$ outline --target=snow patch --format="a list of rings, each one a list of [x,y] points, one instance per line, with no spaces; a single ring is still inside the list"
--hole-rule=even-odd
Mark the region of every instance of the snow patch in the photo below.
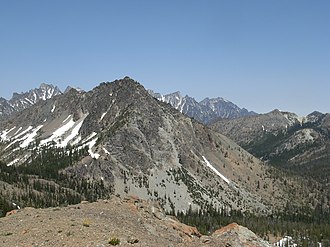
[[[21,207],[15,203],[13,201],[12,205],[18,209],[21,209]]]
[[[13,137],[13,139],[16,139],[21,136],[25,134],[34,128],[31,126],[29,126],[29,127],[20,133]]]
[[[19,127],[18,130],[12,135],[14,136],[18,133],[19,133],[20,130],[21,132],[22,128],[23,127]]]
[[[46,139],[41,141],[40,144],[43,145],[54,140],[56,138],[58,138],[65,134],[68,131],[74,126],[75,123],[72,119],[64,125],[60,127],[60,128],[53,132],[52,136]],[[69,118],[71,116],[70,114]],[[65,122],[64,120],[63,123]]]
[[[15,159],[9,163],[8,162],[7,166],[11,166],[19,161],[20,159],[17,158]]]
[[[214,167],[213,167],[207,159],[203,156],[202,157],[203,159],[206,164],[207,168],[208,167],[221,178],[228,184],[230,184],[229,178],[228,180],[224,175],[223,175]]]
[[[26,147],[33,141],[34,141],[34,137],[36,136],[38,131],[43,127],[43,125],[39,125],[39,126],[34,129],[33,129],[32,133],[31,133],[25,136],[28,137],[23,139],[25,139],[21,145],[20,146],[21,148],[25,148]]]
[[[70,117],[71,119],[71,113],[65,120],[64,119],[62,123],[65,123]]]
[[[84,143],[88,141],[97,135],[97,133],[96,132],[92,132],[91,134],[82,141]]]
[[[106,149],[103,147],[103,151],[107,154],[110,155],[110,152]]]
[[[70,141],[76,137],[79,133],[79,131],[83,123],[83,121],[80,121],[72,130],[70,135],[65,138],[58,146],[62,147],[66,147]]]
[[[77,136],[76,137],[72,143],[72,146],[77,145],[81,140],[81,136],[79,135]]]
[[[9,147],[18,142],[26,139],[27,137],[28,139],[28,135],[23,136],[25,137],[19,138],[19,137],[27,133],[34,128],[31,126],[28,127],[28,128],[15,136],[15,134],[19,132],[22,128],[21,126],[18,130],[19,131],[16,131],[14,135],[11,139],[12,140],[13,140],[10,144],[6,146],[4,150],[8,149]],[[16,151],[18,150],[13,150]]]
[[[97,137],[95,138],[88,143],[89,150],[88,151],[88,152],[92,158],[99,159],[100,155],[98,153],[94,153],[92,150],[93,146],[95,145],[98,138]]]
[[[105,113],[103,113],[100,119],[100,121],[102,121],[104,117],[107,113],[106,111]]]
[[[285,236],[285,237],[279,240],[278,242],[274,243],[274,246],[281,247],[297,247],[298,245],[294,243],[293,242],[293,238],[290,236]]]
[[[9,137],[6,135],[16,128],[16,126],[15,126],[9,130],[7,129],[1,132],[1,137],[0,135],[1,140],[5,141],[9,140]]]
[[[29,102],[29,103],[33,105],[34,104],[30,99],[26,98],[24,99]]]
[[[51,110],[51,113],[53,113],[56,107],[54,104]]]

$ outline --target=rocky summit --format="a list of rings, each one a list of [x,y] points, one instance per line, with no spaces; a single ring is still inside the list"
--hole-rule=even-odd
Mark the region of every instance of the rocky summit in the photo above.
[[[188,225],[198,226],[201,232],[207,234],[222,226],[235,221],[252,229],[266,240],[290,231],[299,243],[307,242],[317,244],[322,234],[325,244],[329,238],[325,229],[329,229],[329,198],[326,187],[314,179],[307,179],[269,165],[249,153],[233,141],[219,132],[182,113],[169,104],[156,99],[139,83],[128,77],[111,82],[104,82],[87,92],[74,88],[68,88],[64,94],[60,94],[45,100],[40,100],[0,122],[0,216],[14,209],[19,210],[13,219],[30,211],[29,207],[50,209],[40,210],[50,215],[61,212],[70,220],[66,212],[81,213],[83,208],[93,205],[97,208],[104,202],[81,204],[78,208],[64,207],[86,201],[92,202],[117,198],[140,198],[135,206],[147,201],[156,202],[166,212],[176,216]],[[188,231],[190,246],[212,243],[218,239],[231,239],[229,245],[224,241],[223,246],[237,246],[248,238],[250,243],[261,242],[243,227],[232,225],[207,237],[200,235],[196,229],[181,225],[169,217],[163,222],[164,214],[156,214],[163,223],[158,226],[143,221],[140,228],[147,227],[139,236],[149,236],[147,232],[154,232],[160,236],[174,229]],[[128,244],[142,243],[142,237],[135,236],[133,229],[120,237],[108,236],[112,228],[107,227],[107,222],[97,225],[106,211],[103,207],[95,216],[92,207],[81,216],[83,223],[73,222],[74,241],[80,244],[95,236],[99,247],[106,240]],[[277,137],[283,136],[281,128],[287,124],[288,133],[294,133],[294,127],[305,127],[310,123],[291,114],[274,111],[274,124],[263,124],[258,128]],[[120,209],[112,218],[119,217],[126,223],[135,217],[129,214],[125,202],[118,200]],[[328,116],[315,113],[308,118],[316,125],[308,128],[315,130],[314,126],[328,126]],[[48,228],[29,225],[27,220],[19,219],[25,222],[21,227],[29,226],[20,231],[22,239],[27,232],[53,231]],[[167,239],[172,239],[173,245],[186,243],[184,238],[177,238],[177,230]],[[58,229],[57,235],[63,239],[72,236],[71,231]],[[242,141],[249,137],[249,124],[246,129],[242,124]],[[6,230],[5,240],[10,240],[14,234],[14,230]],[[306,134],[296,135],[303,140],[310,140],[305,129]],[[56,237],[52,235],[42,240],[50,243]],[[98,231],[84,232],[97,226]],[[21,221],[16,221],[13,226],[19,227]],[[272,148],[265,142],[264,148]],[[149,239],[151,247],[156,243]],[[54,221],[51,226],[61,225]],[[76,234],[79,228],[82,234]],[[11,216],[2,220],[6,222]],[[314,135],[310,129],[310,137]],[[119,230],[113,233],[119,235]]]
[[[242,109],[233,103],[221,97],[215,98],[206,98],[199,102],[198,102],[193,98],[187,95],[183,97],[180,92],[171,93],[171,94],[162,95],[151,90],[147,90],[151,95],[160,101],[168,103],[173,107],[186,115],[195,119],[202,123],[206,124],[214,121],[218,119],[233,119],[238,118],[244,116],[248,116],[257,115],[257,113],[248,110],[242,107]]]
[[[127,77],[120,80],[101,84],[89,92],[84,92],[71,89],[65,94],[54,97],[46,101],[41,101],[19,113],[12,119],[4,123],[1,133],[1,147],[0,156],[4,173],[2,180],[4,200],[28,206],[66,204],[69,197],[71,202],[77,202],[78,198],[93,200],[106,197],[110,194],[129,195],[136,195],[141,198],[158,200],[167,211],[186,211],[190,208],[196,210],[210,207],[218,209],[224,208],[267,214],[276,209],[280,209],[294,198],[297,204],[311,196],[311,190],[306,186],[302,186],[299,181],[290,180],[291,187],[300,189],[305,197],[291,195],[283,180],[275,181],[268,167],[229,139],[181,113],[170,106],[153,98],[138,82]],[[19,185],[23,181],[28,181],[29,189]],[[38,199],[33,201],[27,200],[29,194]],[[44,198],[59,198],[58,200]]]
[[[7,100],[3,98],[0,98],[0,121],[8,118],[15,113],[19,112],[33,105],[41,100],[46,100],[51,98],[62,93],[59,88],[50,84],[42,83],[39,88],[32,89],[27,92],[18,93],[14,93],[11,99]]]
[[[200,234],[196,228],[180,223],[175,217],[166,215],[157,202],[148,201],[144,201],[134,197],[129,197],[122,199],[114,197],[109,200],[102,200],[92,203],[84,202],[66,207],[58,208],[60,207],[41,209],[27,208],[10,212],[6,218],[0,218],[0,246],[16,246],[20,247],[33,246],[100,246],[145,246],[154,247],[165,246],[198,247],[202,246],[215,247],[242,247],[246,246],[263,247],[271,246],[269,244],[258,237],[252,232],[246,228],[236,224],[232,224],[216,231],[212,234],[208,236]]]

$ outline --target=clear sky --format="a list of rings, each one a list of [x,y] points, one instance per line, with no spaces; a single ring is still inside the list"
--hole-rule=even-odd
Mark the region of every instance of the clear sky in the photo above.
[[[14,91],[21,92],[37,87],[43,82],[55,84],[63,90],[68,85],[77,86],[86,90],[91,89],[103,81],[112,81],[127,75],[143,84],[145,87],[164,94],[179,91],[200,100],[206,97],[223,97],[242,107],[262,113],[275,109],[286,110],[305,115],[315,110],[330,113],[330,0],[322,0],[171,0],[161,1],[149,0],[58,0],[54,1],[46,0],[0,0],[0,96],[9,99]]]

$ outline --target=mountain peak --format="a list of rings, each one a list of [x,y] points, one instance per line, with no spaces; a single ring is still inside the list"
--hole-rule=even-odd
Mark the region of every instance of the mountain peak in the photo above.
[[[41,89],[45,89],[50,87],[54,88],[55,87],[51,84],[45,83],[41,83],[39,87]]]
[[[187,115],[201,122],[206,124],[214,121],[219,118],[225,118],[230,119],[239,117],[244,116],[256,115],[256,113],[248,111],[244,108],[242,109],[233,103],[221,97],[213,98],[206,98],[199,102],[198,102],[193,98],[187,95],[183,97],[179,91],[165,95],[161,95],[150,90],[148,92],[155,98],[161,101],[171,104],[174,108]]]
[[[27,92],[24,92],[20,93],[14,92],[11,99],[10,100],[6,100],[1,103],[0,116],[0,120],[8,118],[11,114],[19,112],[35,104],[36,103],[41,100],[46,100],[62,93],[58,87],[51,84],[43,83],[40,84],[39,88],[32,89]]]
[[[181,98],[183,97],[180,91],[178,91],[168,94],[170,96],[175,96]]]
[[[65,94],[71,90],[71,89],[76,91],[79,92],[84,92],[84,90],[78,87],[67,86],[67,87],[64,92],[64,94]]]
[[[208,97],[201,101],[202,105],[204,103],[202,102],[207,102],[207,101],[216,103],[219,102],[224,102],[228,103],[231,102],[221,97],[211,98]]]

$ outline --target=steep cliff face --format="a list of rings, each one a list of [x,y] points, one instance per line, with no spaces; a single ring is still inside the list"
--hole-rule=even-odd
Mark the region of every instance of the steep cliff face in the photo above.
[[[45,101],[41,101],[21,112],[5,123],[1,132],[1,159],[7,170],[13,167],[26,167],[24,171],[48,181],[51,176],[53,182],[65,184],[63,179],[57,175],[57,171],[48,160],[52,160],[61,173],[76,181],[74,185],[69,183],[64,185],[81,194],[80,180],[97,183],[92,188],[98,193],[96,197],[111,192],[121,195],[137,195],[144,199],[158,200],[167,211],[184,211],[190,208],[197,209],[210,207],[246,210],[263,214],[268,213],[275,208],[280,209],[294,198],[297,204],[309,199],[311,191],[308,187],[301,185],[299,181],[288,178],[286,182],[274,179],[272,170],[229,139],[198,122],[185,116],[167,104],[154,99],[140,84],[127,77],[110,83],[103,83],[89,92],[83,92],[72,89],[66,93]],[[289,181],[293,188],[298,188],[304,196],[291,195],[285,183]],[[32,171],[28,169],[31,164],[36,168]],[[112,188],[102,192],[103,186]],[[56,155],[52,155],[52,150],[56,150]],[[67,164],[62,160],[68,160]]]
[[[14,93],[11,99],[7,100],[3,98],[0,98],[0,121],[8,118],[13,114],[21,111],[29,107],[42,100],[46,100],[51,98],[62,93],[59,88],[50,84],[42,83],[39,88],[36,88],[24,93]]]

